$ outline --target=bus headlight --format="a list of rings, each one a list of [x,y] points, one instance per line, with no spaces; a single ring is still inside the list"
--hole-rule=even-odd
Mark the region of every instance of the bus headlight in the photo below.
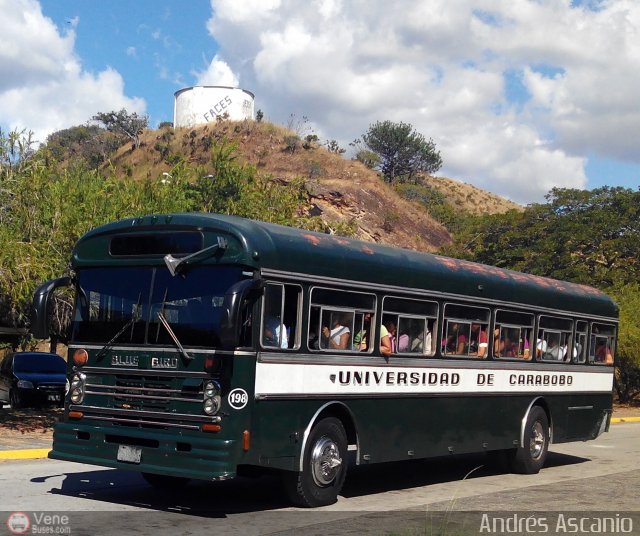
[[[208,415],[213,415],[217,413],[221,406],[220,387],[218,383],[214,381],[208,381],[204,383],[203,392],[203,412]]]
[[[203,404],[203,408],[204,412],[208,415],[213,415],[219,411],[220,407],[221,400],[219,395],[214,397],[205,399]]]
[[[74,404],[78,404],[82,402],[84,398],[85,391],[86,375],[81,373],[78,373],[73,375],[70,386],[70,399]]]

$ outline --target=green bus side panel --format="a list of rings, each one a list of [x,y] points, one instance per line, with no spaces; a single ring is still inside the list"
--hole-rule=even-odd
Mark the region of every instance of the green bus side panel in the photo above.
[[[539,397],[530,395],[478,397],[382,398],[369,398],[343,400],[338,403],[346,405],[354,420],[346,419],[345,428],[353,425],[358,441],[360,463],[375,463],[514,448],[519,444],[523,418],[532,402]],[[258,464],[288,469],[292,462],[294,471],[298,468],[306,428],[322,407],[337,400],[261,400],[255,407],[253,436],[260,452]],[[595,395],[545,395],[540,402],[551,414],[554,443],[597,438],[602,420],[611,409],[611,394]]]

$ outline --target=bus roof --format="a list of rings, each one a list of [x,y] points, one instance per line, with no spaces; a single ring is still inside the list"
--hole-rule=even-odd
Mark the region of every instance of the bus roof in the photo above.
[[[115,235],[144,235],[198,230],[203,236],[203,247],[215,244],[218,236],[224,236],[230,243],[225,253],[202,260],[204,264],[240,264],[248,268],[268,270],[355,281],[372,284],[458,295],[472,299],[493,300],[612,318],[618,318],[617,305],[604,293],[591,287],[436,255],[419,252],[231,216],[199,213],[156,215],[119,221],[94,229],[81,238],[73,251],[73,267],[163,264],[162,255],[144,257],[115,257],[109,253],[109,240]]]

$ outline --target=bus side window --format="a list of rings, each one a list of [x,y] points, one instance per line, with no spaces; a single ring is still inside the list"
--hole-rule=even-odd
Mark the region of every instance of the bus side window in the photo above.
[[[265,288],[263,303],[261,339],[262,346],[268,348],[287,349],[298,348],[300,344],[300,336],[299,332],[302,289],[297,285],[274,283],[268,283]]]
[[[536,342],[536,355],[538,360],[556,362],[570,361],[571,355],[571,340],[573,323],[570,319],[546,316],[540,316],[539,323],[538,336]]]
[[[385,328],[380,334],[388,333],[392,349],[392,353],[407,357],[419,357],[430,356],[434,354],[435,327],[438,314],[438,303],[430,301],[387,296],[383,299],[383,321],[381,327]]]
[[[599,364],[613,364],[614,358],[615,326],[606,324],[597,323],[593,322],[591,329],[591,335],[589,349],[589,362]]]
[[[586,359],[587,345],[587,335],[588,323],[585,321],[576,321],[576,333],[572,355],[573,362],[578,363],[584,363]]]
[[[372,349],[370,342],[373,336],[374,318],[376,299],[375,294],[318,287],[313,287],[310,293],[310,314],[308,328],[308,349],[330,352],[365,352],[370,353]]]
[[[480,358],[486,358],[488,354],[487,347],[490,312],[488,308],[475,307],[464,305],[446,304],[444,310],[444,329],[441,341],[441,353],[445,355]]]
[[[532,354],[531,350],[534,321],[534,315],[517,311],[497,310],[493,335],[493,353],[494,357],[507,358],[515,358],[529,360]]]

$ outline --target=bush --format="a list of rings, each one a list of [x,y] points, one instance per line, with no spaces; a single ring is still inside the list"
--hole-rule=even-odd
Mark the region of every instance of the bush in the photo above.
[[[380,158],[377,154],[372,151],[365,149],[361,149],[355,154],[355,159],[363,164],[370,169],[374,169],[379,166],[380,162]]]
[[[283,151],[293,154],[301,147],[301,140],[299,136],[295,135],[289,135],[284,138],[285,147]]]

